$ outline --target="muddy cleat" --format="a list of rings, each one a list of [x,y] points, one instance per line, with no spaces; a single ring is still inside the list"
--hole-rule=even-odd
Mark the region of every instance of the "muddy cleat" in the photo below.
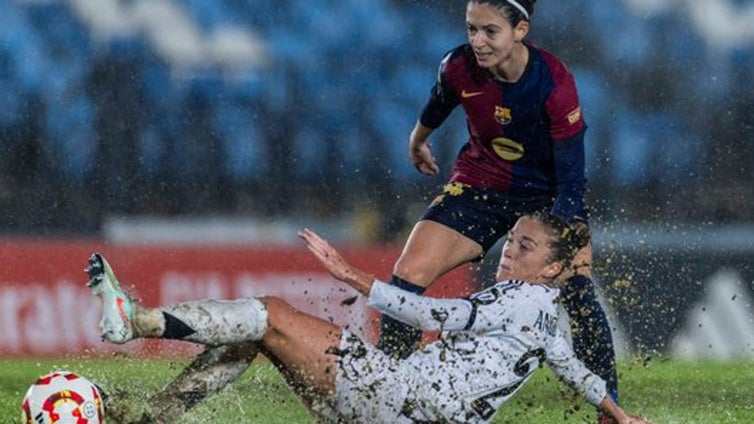
[[[89,264],[85,270],[90,278],[86,285],[92,289],[93,294],[102,297],[102,311],[103,315],[100,325],[103,339],[113,343],[120,344],[127,342],[134,337],[133,333],[132,320],[134,308],[134,302],[123,290],[106,260],[99,253],[94,253],[89,259]]]

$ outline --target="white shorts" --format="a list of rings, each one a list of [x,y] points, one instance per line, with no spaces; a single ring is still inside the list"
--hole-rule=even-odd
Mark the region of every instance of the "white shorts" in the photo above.
[[[335,395],[314,405],[314,411],[322,423],[413,423],[424,418],[415,416],[419,412],[413,410],[411,419],[403,413],[405,403],[414,379],[399,367],[399,362],[380,351],[375,347],[365,343],[356,336],[344,329],[340,343],[340,349],[333,353],[339,356],[335,385]]]

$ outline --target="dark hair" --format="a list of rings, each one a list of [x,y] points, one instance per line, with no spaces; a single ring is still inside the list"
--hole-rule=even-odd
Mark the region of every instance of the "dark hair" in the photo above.
[[[521,21],[530,21],[534,11],[534,5],[537,0],[514,0],[526,10],[529,16],[528,18],[515,6],[507,0],[469,0],[469,3],[488,4],[501,10],[504,11],[504,15],[507,21],[514,27]]]
[[[563,262],[565,266],[570,266],[573,259],[577,252],[588,244],[591,239],[591,234],[587,224],[570,224],[563,219],[548,212],[536,212],[529,215],[534,219],[540,221],[552,235],[553,239],[550,245],[551,249],[550,258],[551,262]]]

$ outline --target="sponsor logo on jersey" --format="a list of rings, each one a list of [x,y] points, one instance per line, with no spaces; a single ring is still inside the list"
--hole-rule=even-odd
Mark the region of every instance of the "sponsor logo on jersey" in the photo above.
[[[578,122],[581,118],[581,111],[580,107],[578,107],[568,114],[567,118],[569,122],[570,126]]]
[[[512,120],[511,109],[500,106],[495,106],[494,117],[495,121],[502,125],[507,125],[511,123]]]
[[[524,154],[524,147],[520,144],[510,139],[502,137],[491,139],[491,144],[494,151],[498,156],[507,161],[514,161],[520,159]]]
[[[484,91],[469,92],[464,89],[463,91],[462,89],[461,96],[464,100],[465,99],[478,96],[484,94]]]

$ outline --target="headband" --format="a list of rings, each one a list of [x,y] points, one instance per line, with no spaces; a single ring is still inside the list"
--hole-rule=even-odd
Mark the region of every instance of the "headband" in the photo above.
[[[506,0],[507,2],[519,10],[525,17],[528,21],[530,18],[529,14],[527,11],[522,5],[515,0]]]

